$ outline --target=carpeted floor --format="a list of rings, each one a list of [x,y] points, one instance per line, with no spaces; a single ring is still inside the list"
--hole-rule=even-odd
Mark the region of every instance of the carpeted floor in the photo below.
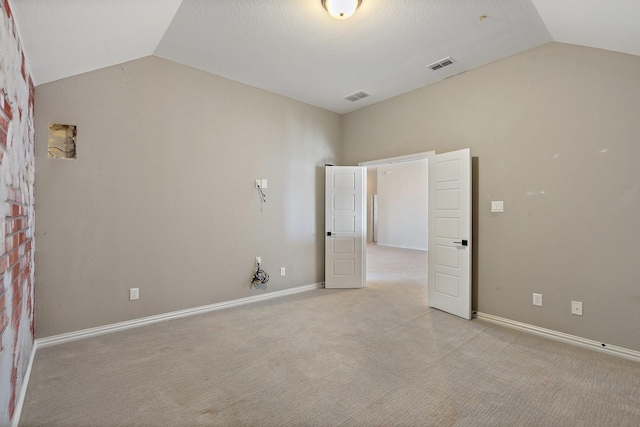
[[[360,290],[318,290],[41,349],[36,354],[20,426],[339,426],[640,426],[640,364],[480,321],[466,321],[426,307],[426,252],[368,246],[368,287]]]

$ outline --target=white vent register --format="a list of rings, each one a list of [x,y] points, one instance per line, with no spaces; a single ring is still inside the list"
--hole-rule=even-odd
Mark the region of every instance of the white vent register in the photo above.
[[[455,61],[454,59],[450,57],[446,57],[446,58],[440,60],[426,66],[426,68],[430,68],[434,71],[436,71],[440,69],[449,65],[453,64]]]
[[[355,93],[347,96],[344,99],[354,102],[369,96],[371,95],[363,91],[359,91]]]

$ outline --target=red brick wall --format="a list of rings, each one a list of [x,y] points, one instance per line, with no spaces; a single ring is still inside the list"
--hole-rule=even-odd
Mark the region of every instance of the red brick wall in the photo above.
[[[33,194],[34,172],[34,131],[33,126],[34,88],[20,43],[8,0],[2,0],[0,15],[0,78],[0,119],[0,360],[0,425],[10,424],[15,413],[18,396],[25,385],[24,378],[33,345],[34,333],[34,207]]]

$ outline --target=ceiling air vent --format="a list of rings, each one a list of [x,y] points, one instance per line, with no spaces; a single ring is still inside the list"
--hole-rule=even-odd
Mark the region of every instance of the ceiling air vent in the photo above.
[[[369,96],[371,95],[363,91],[360,91],[353,94],[344,97],[344,99],[354,102]]]
[[[442,68],[452,64],[455,62],[452,57],[447,57],[443,59],[426,66],[427,68],[431,68],[434,72]]]

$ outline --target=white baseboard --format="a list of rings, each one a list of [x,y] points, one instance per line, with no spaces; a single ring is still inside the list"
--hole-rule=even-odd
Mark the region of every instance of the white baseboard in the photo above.
[[[204,313],[280,297],[316,289],[323,287],[323,283],[316,283],[278,291],[207,305],[141,318],[123,322],[56,335],[35,340],[34,348],[42,348],[91,337],[114,332],[138,327],[165,321]]]
[[[12,421],[11,423],[11,427],[18,427],[19,420],[21,415],[21,413],[26,396],[27,388],[30,377],[31,372],[36,351],[36,345],[34,341],[30,355],[30,358],[24,376],[22,380],[22,385],[15,408]]]
[[[638,362],[640,362],[640,351],[637,351],[600,342],[556,331],[504,318],[484,313],[477,312],[477,318],[483,320],[509,327],[543,336],[549,338],[560,341],[599,351],[605,353],[621,357]]]

